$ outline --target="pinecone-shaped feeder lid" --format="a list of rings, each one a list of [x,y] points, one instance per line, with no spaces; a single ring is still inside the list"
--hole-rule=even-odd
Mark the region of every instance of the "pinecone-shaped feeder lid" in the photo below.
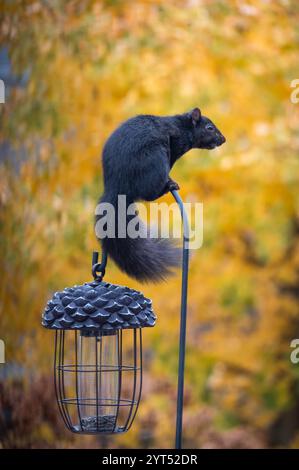
[[[106,331],[120,329],[151,327],[155,325],[156,317],[152,309],[152,303],[150,299],[144,297],[142,293],[127,287],[116,285],[102,281],[93,281],[83,285],[66,288],[60,292],[56,292],[48,302],[42,317],[42,325],[47,328],[54,329],[70,329],[99,330]]]

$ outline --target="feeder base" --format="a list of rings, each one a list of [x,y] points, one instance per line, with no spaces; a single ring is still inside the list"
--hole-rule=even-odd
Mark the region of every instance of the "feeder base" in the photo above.
[[[95,416],[83,417],[81,420],[82,428],[80,424],[73,426],[73,432],[98,433],[116,433],[121,432],[121,427],[115,427],[115,423],[116,417],[113,415],[102,415],[97,417]]]

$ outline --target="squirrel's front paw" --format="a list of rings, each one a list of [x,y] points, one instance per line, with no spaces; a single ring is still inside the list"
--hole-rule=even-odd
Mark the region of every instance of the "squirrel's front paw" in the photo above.
[[[179,190],[180,188],[178,184],[179,183],[177,183],[171,179],[170,179],[167,184],[167,186],[169,190],[170,191],[175,190]]]

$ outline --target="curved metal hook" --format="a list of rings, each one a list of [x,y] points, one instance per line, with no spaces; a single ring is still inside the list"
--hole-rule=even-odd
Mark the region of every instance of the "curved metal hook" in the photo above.
[[[103,277],[104,277],[107,263],[107,254],[106,250],[102,249],[102,252],[101,263],[98,263],[98,259],[99,253],[94,251],[92,255],[92,274],[96,282],[97,281],[102,281]]]

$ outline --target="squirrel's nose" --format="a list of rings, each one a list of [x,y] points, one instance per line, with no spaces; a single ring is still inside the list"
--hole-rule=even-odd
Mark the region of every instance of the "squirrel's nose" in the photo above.
[[[221,134],[221,144],[225,143],[226,142],[226,138]]]

